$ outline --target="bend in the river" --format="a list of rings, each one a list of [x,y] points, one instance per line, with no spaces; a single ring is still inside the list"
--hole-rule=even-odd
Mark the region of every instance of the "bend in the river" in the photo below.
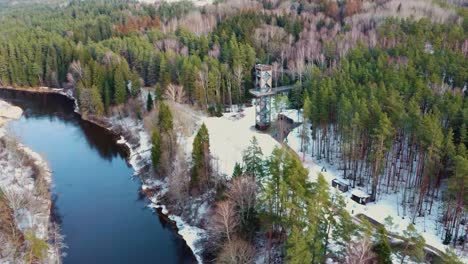
[[[20,107],[25,111],[22,119],[10,123],[8,127],[19,139],[24,144],[43,156],[48,161],[53,173],[53,192],[55,199],[55,212],[59,219],[68,249],[65,250],[68,256],[64,258],[64,263],[191,263],[195,262],[193,254],[183,239],[175,233],[172,224],[146,207],[148,202],[144,196],[139,193],[140,180],[132,177],[132,168],[127,164],[125,150],[115,142],[115,138],[106,130],[81,119],[79,115],[73,112],[73,102],[63,96],[54,94],[37,94],[15,91],[0,90],[0,98]]]

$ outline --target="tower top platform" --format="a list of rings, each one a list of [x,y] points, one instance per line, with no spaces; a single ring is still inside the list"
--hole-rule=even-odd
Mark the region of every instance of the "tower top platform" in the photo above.
[[[271,71],[272,69],[272,65],[264,64],[256,64],[255,67],[256,70],[265,71]]]

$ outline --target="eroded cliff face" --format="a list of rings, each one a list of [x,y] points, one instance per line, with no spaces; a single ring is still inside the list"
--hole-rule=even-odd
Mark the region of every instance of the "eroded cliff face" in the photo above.
[[[51,235],[56,236],[51,220],[51,196],[49,191],[51,184],[51,173],[45,160],[39,155],[17,141],[3,126],[8,122],[20,118],[22,113],[22,109],[0,100],[0,246],[0,263],[25,263],[31,261],[42,263],[57,263],[58,255],[57,251],[50,241]]]

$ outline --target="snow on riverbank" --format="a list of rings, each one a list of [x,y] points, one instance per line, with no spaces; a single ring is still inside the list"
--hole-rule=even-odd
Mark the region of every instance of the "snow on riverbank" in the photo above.
[[[122,117],[118,109],[110,118],[85,119],[112,132],[120,135],[120,138],[115,143],[125,145],[129,151],[128,162],[133,168],[135,176],[139,175],[146,176],[151,165],[151,140],[144,128],[143,122],[130,117]],[[150,177],[141,177],[142,181],[142,189],[145,190],[146,188],[153,189],[161,188],[161,192],[159,192],[149,199],[153,202],[148,206],[153,208],[162,207],[162,213],[168,216],[177,226],[178,232],[183,238],[194,253],[199,263],[202,263],[201,258],[202,247],[196,245],[197,241],[205,236],[205,230],[190,225],[180,217],[175,215],[171,215],[169,211],[164,206],[160,205],[157,199],[162,196],[167,188],[167,182],[156,181]],[[16,90],[35,93],[52,93],[62,95],[74,101],[75,105],[75,112],[80,114],[78,103],[71,90],[42,88],[34,89],[27,89],[8,87],[6,89]],[[7,133],[2,129],[0,124],[0,138]],[[51,259],[50,263],[55,263],[53,256],[53,252],[49,252],[51,256],[49,259]],[[140,100],[145,103],[146,97],[146,93]],[[0,114],[5,113],[4,108],[0,108]],[[13,116],[13,112],[9,110],[8,116]],[[127,138],[121,133],[131,137]],[[2,105],[6,110],[6,105]],[[106,126],[110,123],[110,127]]]
[[[147,180],[145,184],[142,187],[143,190],[152,189],[160,189],[157,193],[150,198],[152,204],[148,205],[155,210],[158,209],[171,220],[176,224],[179,235],[184,239],[188,246],[192,251],[198,263],[203,263],[201,255],[204,249],[197,244],[200,240],[206,237],[206,230],[190,225],[179,216],[172,214],[167,210],[166,206],[161,204],[159,199],[167,193],[168,187],[167,182],[158,180]],[[203,215],[203,211],[202,213],[199,215]]]
[[[19,230],[22,234],[29,230],[37,238],[47,241],[49,237],[49,226],[51,222],[51,215],[50,215],[52,203],[49,189],[52,183],[52,176],[47,163],[41,156],[25,146],[16,141],[2,126],[7,122],[19,118],[22,114],[22,109],[0,100],[0,194],[4,196],[12,213],[13,220],[15,225],[12,230]],[[9,237],[12,238],[7,229],[3,229],[4,234],[0,233],[0,263],[25,263],[18,254],[25,255],[24,248],[20,249],[12,243]],[[49,244],[49,248],[47,256],[43,263],[56,263],[59,257],[56,253],[53,245]],[[9,221],[6,219],[0,219],[0,221]],[[1,222],[6,225],[10,223]],[[3,217],[7,216],[3,213]]]
[[[122,134],[116,143],[128,146],[129,152],[128,161],[134,170],[134,175],[149,176],[144,174],[151,171],[151,139],[144,128],[143,122],[134,120],[130,118],[118,118],[115,116],[107,120],[112,124],[113,128],[118,127],[122,128],[126,134],[131,134],[138,140],[132,144]],[[154,209],[160,208],[162,213],[176,224],[178,233],[186,242],[194,254],[198,262],[202,264],[202,259],[201,255],[203,248],[197,245],[197,241],[205,237],[206,231],[195,226],[190,225],[179,216],[172,214],[164,205],[160,203],[160,198],[164,196],[168,189],[168,185],[167,181],[156,180],[151,177],[142,177],[142,191],[153,190],[157,190],[150,198],[151,204],[147,206]]]
[[[254,127],[255,121],[255,111],[254,107],[245,108],[243,112],[239,113],[231,113],[225,114],[221,117],[209,117],[204,114],[193,109],[186,105],[174,103],[170,103],[172,109],[174,114],[174,126],[177,133],[177,140],[179,145],[182,149],[186,160],[190,163],[191,157],[193,141],[198,130],[202,123],[206,125],[209,132],[210,140],[210,150],[214,160],[214,170],[222,177],[231,177],[236,162],[242,163],[242,153],[250,144],[250,140],[255,136],[265,156],[270,155],[275,146],[280,145],[270,135],[258,132]],[[210,206],[203,196],[191,201],[189,211],[191,211],[188,221],[184,221],[182,217],[172,214],[165,205],[161,204],[161,200],[168,190],[168,185],[167,181],[153,180],[146,180],[142,187],[142,191],[151,190],[155,190],[155,194],[150,198],[152,202],[150,207],[158,209],[176,223],[179,233],[183,238],[192,250],[198,262],[202,264],[202,255],[203,247],[198,242],[203,241],[206,237],[207,230],[188,224],[188,222],[197,224],[204,221]],[[117,143],[128,144],[122,137]],[[130,156],[135,157],[136,152],[132,150]],[[148,143],[140,143],[143,145],[150,143],[148,138]]]
[[[15,120],[20,118],[22,114],[22,109],[16,106],[14,106],[4,101],[0,100],[0,127],[1,127],[11,120]]]

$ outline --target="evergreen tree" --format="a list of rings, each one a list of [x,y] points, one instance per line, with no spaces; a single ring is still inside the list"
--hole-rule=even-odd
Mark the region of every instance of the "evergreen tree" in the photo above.
[[[288,236],[286,248],[286,259],[287,263],[294,264],[312,263],[312,258],[310,253],[309,248],[308,242],[302,231],[297,227],[293,227],[290,235]]]
[[[414,225],[410,224],[403,232],[403,242],[404,240],[403,248],[401,251],[401,264],[405,263],[404,260],[408,257],[413,261],[417,262],[421,262],[424,258],[425,254],[424,253],[425,240],[417,231]]]
[[[307,94],[304,99],[303,108],[303,124],[301,132],[301,150],[303,153],[302,160],[304,161],[307,150],[306,145],[307,147],[309,142],[308,139],[308,127],[310,124],[310,116],[312,108],[311,106],[311,102]]]
[[[26,260],[30,263],[41,262],[45,258],[47,254],[48,246],[47,242],[43,240],[36,237],[30,230],[26,230],[25,235],[25,240],[26,240],[28,244],[28,248],[26,256]]]
[[[147,85],[151,86],[155,85],[158,79],[159,68],[159,64],[155,56],[153,56],[149,59],[149,63],[147,71],[148,71],[147,76],[147,80],[146,78]]]
[[[141,83],[140,78],[137,71],[135,70],[133,70],[130,76],[129,83],[129,91],[130,95],[134,97],[138,95],[140,92],[141,87]]]
[[[373,250],[376,254],[377,255],[378,263],[387,264],[392,264],[392,262],[391,255],[392,251],[389,240],[388,239],[388,235],[386,230],[384,226],[379,226],[378,229],[377,243],[374,247]]]
[[[331,225],[332,230],[333,228],[332,237],[334,243],[338,246],[336,252],[339,255],[344,256],[346,249],[353,237],[358,235],[357,231],[357,225],[353,221],[352,217],[346,210],[346,204],[343,197],[340,195],[332,195],[331,200],[332,205],[334,213],[334,218]]]
[[[241,166],[238,162],[236,162],[234,168],[232,176],[233,179],[239,177],[243,175],[243,170]]]
[[[127,91],[126,86],[126,82],[124,78],[124,75],[120,66],[118,66],[115,71],[114,76],[114,83],[115,89],[114,87],[115,92],[114,97],[114,102],[117,104],[121,104],[125,102],[126,101]]]
[[[454,175],[450,178],[448,182],[449,198],[450,198],[449,203],[453,203],[454,218],[453,221],[453,229],[451,234],[453,247],[459,240],[460,231],[463,232],[463,230],[460,230],[460,224],[462,220],[463,214],[463,205],[466,205],[468,202],[468,197],[467,193],[468,185],[468,158],[465,146],[463,143],[458,146],[458,152],[454,159]],[[462,234],[462,238],[464,237]]]
[[[146,109],[149,113],[153,108],[153,101],[152,97],[150,93],[148,93],[147,98],[146,105]]]
[[[162,132],[168,133],[173,131],[173,118],[172,113],[168,105],[162,102],[161,101],[159,108],[159,120],[158,124]]]
[[[166,175],[172,171],[174,167],[175,150],[177,142],[176,142],[174,133],[173,128],[173,118],[172,113],[168,105],[161,101],[160,101],[158,109],[159,109],[158,116],[157,125],[154,131],[157,131],[159,151],[157,156],[158,172],[159,174]]]
[[[243,164],[244,172],[249,175],[254,176],[258,183],[262,180],[264,173],[263,152],[258,144],[258,140],[254,136],[250,142],[249,146],[243,153]]]
[[[448,264],[462,264],[464,263],[458,256],[454,251],[452,248],[447,248],[444,256],[443,257],[443,262],[441,263]]]
[[[151,158],[153,166],[156,168],[160,165],[161,153],[161,136],[158,128],[153,129],[153,133],[151,139],[152,144],[151,153]]]
[[[81,112],[86,115],[89,114],[100,116],[104,113],[104,105],[101,98],[100,92],[96,86],[92,86],[91,88],[87,88],[82,85],[84,84],[80,82],[77,88],[78,100],[80,104]]]
[[[192,159],[191,182],[191,189],[199,189],[207,184],[210,179],[211,173],[211,168],[210,163],[211,161],[210,152],[209,133],[204,123],[201,127],[195,137],[193,144]]]
[[[104,112],[105,108],[99,90],[96,86],[92,86],[91,88],[91,92],[92,110],[95,115],[100,116],[105,113]]]
[[[391,123],[386,114],[381,112],[378,118],[377,125],[374,129],[373,134],[374,145],[373,158],[373,181],[371,191],[371,200],[375,202],[377,195],[377,187],[379,183],[380,178],[380,174],[383,166],[382,165],[385,152],[390,138],[393,132],[392,128]]]
[[[105,81],[107,82],[104,82],[103,90],[104,88],[103,95],[103,101],[106,113],[111,103],[112,98],[111,97],[111,92],[109,82]]]
[[[264,222],[268,223],[269,228],[273,231],[281,226],[282,222],[282,217],[284,213],[284,200],[287,195],[286,186],[284,182],[282,164],[285,158],[285,150],[275,147],[267,162],[268,169],[268,173],[265,180],[262,184],[262,188],[260,203],[262,204],[261,208],[264,208],[263,217],[267,219]]]
[[[313,187],[312,194],[308,199],[307,215],[308,227],[306,235],[310,241],[312,256],[312,263],[321,263],[325,260],[325,256],[327,251],[328,236],[330,231],[330,221],[333,214],[331,211],[331,204],[329,192],[329,187],[323,175],[319,174],[317,181]]]
[[[166,59],[163,55],[160,60],[159,71],[159,80],[160,84],[163,89],[167,88],[167,87],[171,81],[170,74],[167,63]]]

